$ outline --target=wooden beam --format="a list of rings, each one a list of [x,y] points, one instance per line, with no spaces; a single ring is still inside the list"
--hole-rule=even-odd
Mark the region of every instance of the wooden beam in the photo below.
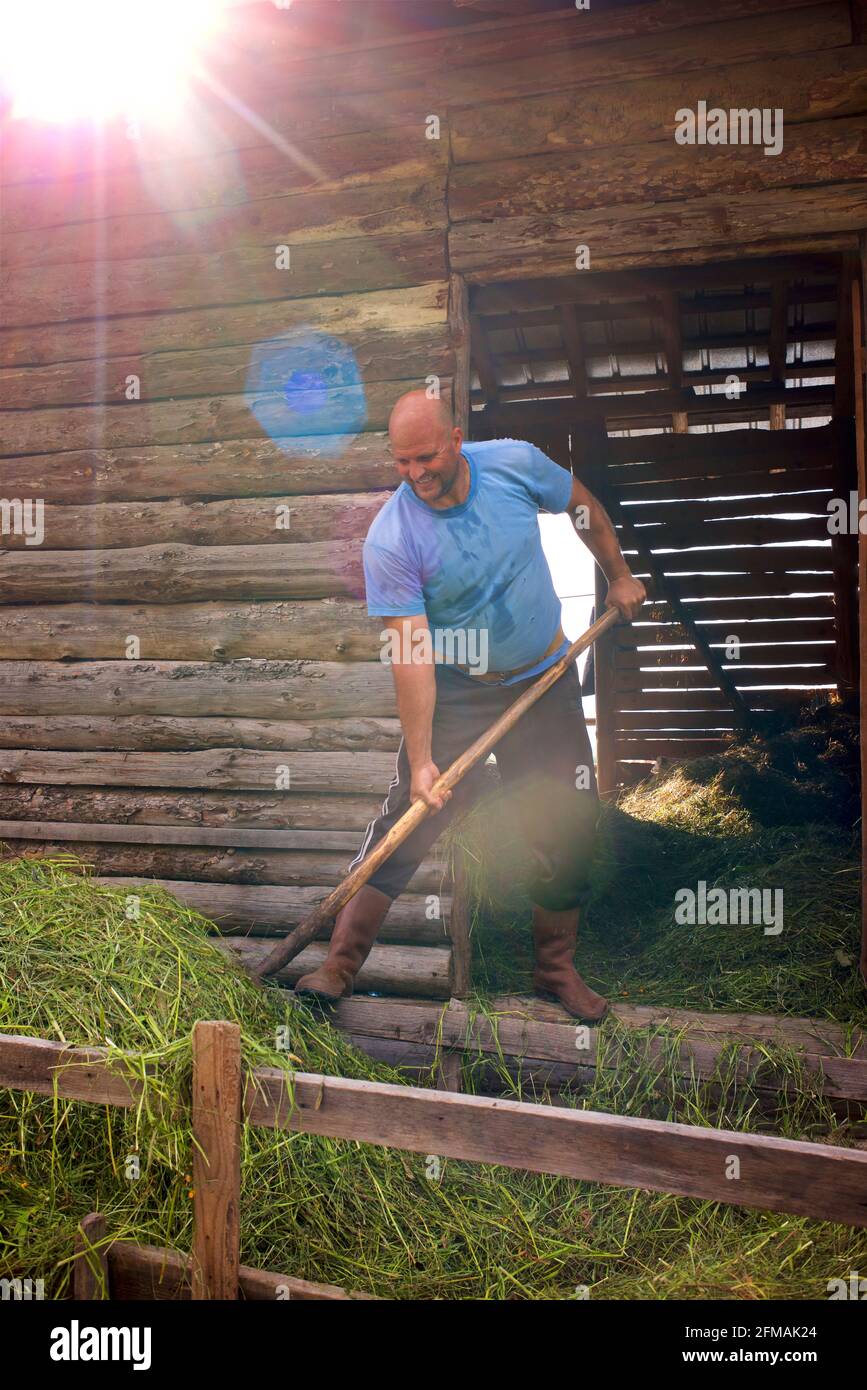
[[[621,428],[642,428],[645,423],[658,425],[675,411],[687,411],[695,423],[711,423],[734,416],[741,423],[751,418],[764,419],[769,406],[775,403],[786,403],[792,415],[807,411],[822,412],[833,403],[833,388],[828,386],[793,388],[787,391],[783,386],[757,384],[744,392],[741,399],[729,401],[719,394],[698,396],[692,390],[674,391],[653,391],[597,396],[583,400],[556,398],[542,400],[534,398],[486,408],[482,416],[488,424],[504,430],[515,430],[534,423],[552,425],[560,422],[577,425],[589,420],[604,420],[617,427],[617,422],[635,422]]]
[[[152,790],[0,783],[0,814],[11,819],[33,819],[36,815],[51,820],[87,821],[115,824],[123,822],[145,826],[194,826],[283,828],[289,826],[302,830],[330,831],[353,829],[359,843],[372,815],[370,796],[268,793],[263,794],[228,791],[157,789]]]
[[[162,889],[215,924],[222,936],[246,935],[264,937],[285,935],[287,927],[301,922],[325,895],[325,886],[282,887],[271,884],[208,882],[185,879],[174,880],[138,875],[98,875],[94,880],[107,888],[121,890]],[[444,945],[447,939],[443,921],[426,919],[426,897],[409,890],[392,904],[380,938],[383,943],[408,942],[416,947]],[[444,893],[441,898],[441,909],[447,918],[451,900]],[[324,940],[330,936],[330,930],[327,926],[320,936]]]
[[[108,1258],[114,1300],[123,1301],[191,1300],[190,1256],[174,1250],[124,1241],[113,1241]],[[241,1265],[238,1270],[238,1284],[240,1296],[244,1301],[268,1301],[272,1303],[276,1300],[329,1301],[373,1300],[375,1296],[364,1293],[347,1291],[341,1287],[309,1281]]]
[[[559,315],[559,324],[570,374],[573,392],[576,397],[586,396],[587,392],[586,354],[574,305],[569,303],[561,305]]]
[[[834,374],[835,382],[834,417],[843,421],[845,432],[832,456],[835,497],[846,498],[858,488],[856,452],[850,426],[854,423],[856,393],[853,300],[859,273],[858,257],[843,257],[841,265],[837,309],[837,324]],[[858,536],[834,534],[831,538],[835,583],[836,635],[836,657],[841,694],[849,696],[857,692],[859,685],[857,592],[858,580]]]
[[[74,1242],[73,1285],[73,1298],[78,1301],[108,1300],[111,1296],[108,1253],[106,1247],[107,1222],[103,1213],[93,1212],[84,1217],[77,1227]]]
[[[859,626],[860,734],[861,802],[861,895],[862,933],[860,971],[863,983],[867,988],[867,813],[867,699],[867,551],[867,536],[859,529],[858,544]],[[853,336],[856,392],[855,405],[858,494],[862,501],[867,495],[867,409],[865,367],[867,355],[867,233],[862,231],[860,239],[860,274],[853,286]]]
[[[454,353],[452,400],[455,423],[466,435],[469,428],[471,333],[468,302],[468,288],[464,279],[452,273],[449,278],[448,316],[450,344]]]
[[[198,1020],[193,1026],[192,1123],[193,1237],[191,1268],[193,1300],[235,1300],[239,1297],[241,1065],[239,1025],[231,1022]]]
[[[350,721],[363,706],[367,720],[397,716],[391,671],[380,661],[338,662],[310,662],[251,660],[241,663],[214,661],[127,661],[120,659],[73,662],[5,660],[0,683],[0,715],[11,716],[27,711],[41,718],[85,716],[113,718],[158,717],[196,721],[209,718],[262,721],[276,726],[292,724],[296,729],[325,720]],[[364,721],[358,730],[366,739],[370,731]]]
[[[374,946],[358,973],[355,987],[357,991],[446,999],[451,996],[451,954],[449,950],[431,947],[384,945]],[[241,964],[248,973],[261,965],[273,949],[273,942],[226,937],[214,939],[217,948]],[[327,957],[329,944],[316,942],[307,946],[273,977],[280,983],[292,987],[302,975],[320,968]]]
[[[452,950],[453,993],[456,998],[464,998],[470,993],[472,985],[472,959],[471,932],[473,907],[467,861],[467,853],[459,838],[455,844],[453,864],[453,885],[451,909],[448,915],[448,927]]]
[[[291,1079],[277,1069],[259,1068],[246,1096],[246,1118],[253,1124],[389,1146],[419,1152],[566,1176],[576,1179],[678,1194],[763,1209],[780,1210],[859,1226],[867,1225],[867,1153],[831,1146],[500,1099],[494,1100],[415,1088],[297,1073]],[[734,1184],[726,1178],[726,1159],[738,1156],[740,1179]]]

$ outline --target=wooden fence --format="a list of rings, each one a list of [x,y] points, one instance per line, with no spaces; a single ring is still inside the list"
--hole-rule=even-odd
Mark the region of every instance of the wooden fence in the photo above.
[[[192,1109],[194,1234],[192,1256],[119,1242],[111,1246],[101,1216],[88,1217],[81,1229],[76,1290],[84,1298],[109,1289],[118,1296],[201,1299],[282,1296],[326,1299],[364,1296],[240,1266],[240,1123],[375,1144],[397,1149],[794,1214],[856,1226],[867,1226],[867,1152],[830,1146],[638,1118],[270,1068],[243,1071],[238,1025],[200,1020],[194,1027]],[[0,1037],[0,1086],[84,1102],[131,1107],[140,1102],[144,1082],[98,1048],[78,1048],[40,1039],[4,1035]]]

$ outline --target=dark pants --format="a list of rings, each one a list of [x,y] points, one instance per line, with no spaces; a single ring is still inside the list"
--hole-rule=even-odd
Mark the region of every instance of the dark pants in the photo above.
[[[588,876],[595,838],[598,802],[591,747],[584,718],[577,668],[573,665],[524,715],[494,749],[502,782],[517,808],[522,833],[535,863],[527,888],[532,902],[550,910],[564,910],[583,905],[588,893]],[[436,666],[437,697],[432,730],[432,759],[442,774],[533,682],[533,678],[510,685],[487,684],[446,665]],[[482,762],[466,774],[441,812],[430,815],[371,877],[370,884],[392,899],[398,897],[433,844],[453,818],[467,812],[486,785]],[[354,865],[362,861],[410,806],[410,769],[403,739],[397,755],[395,774],[379,816],[368,827]]]

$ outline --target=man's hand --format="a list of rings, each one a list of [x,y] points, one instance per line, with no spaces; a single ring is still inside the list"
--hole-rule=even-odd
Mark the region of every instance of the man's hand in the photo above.
[[[645,587],[642,582],[636,579],[631,574],[617,579],[610,584],[607,592],[606,607],[615,607],[619,610],[621,617],[627,620],[636,619],[647,597]]]
[[[422,800],[436,812],[442,810],[445,804],[451,798],[452,792],[445,792],[442,797],[431,795],[431,789],[433,785],[441,775],[439,770],[433,762],[428,762],[412,770],[411,779],[410,796],[411,802]]]

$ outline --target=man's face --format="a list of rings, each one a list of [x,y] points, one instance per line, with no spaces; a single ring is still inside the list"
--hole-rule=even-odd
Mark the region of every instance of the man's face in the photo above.
[[[463,440],[462,432],[457,428],[449,431],[441,427],[405,424],[390,442],[392,455],[402,480],[407,482],[418,497],[429,505],[433,505],[452,488],[459,474],[460,451]]]

